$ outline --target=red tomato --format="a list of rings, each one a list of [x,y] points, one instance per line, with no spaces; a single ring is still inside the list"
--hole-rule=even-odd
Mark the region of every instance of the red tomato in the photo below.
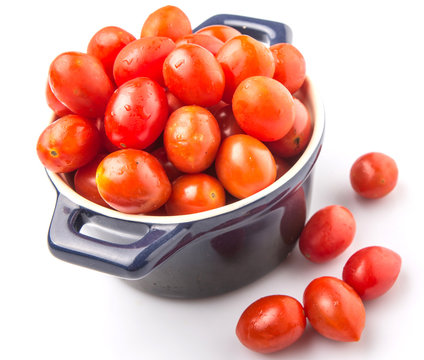
[[[168,104],[166,95],[164,89],[154,81],[148,78],[143,77],[139,77],[128,81],[122,85],[115,91],[110,100],[107,107],[104,120],[105,130],[106,134],[113,144],[121,148],[129,148],[144,149],[155,141],[163,131],[168,115]]]
[[[166,91],[166,95],[167,97],[169,114],[170,114],[179,108],[185,105],[184,104],[181,100],[180,100],[173,94],[167,89]]]
[[[105,70],[109,77],[113,80],[113,68],[115,60],[118,54],[126,45],[135,40],[134,36],[121,28],[114,26],[109,26],[101,29],[91,38],[87,48],[87,53],[99,59],[103,65]]]
[[[171,52],[165,60],[163,67],[163,73],[165,84],[171,92],[187,105],[198,105],[207,107],[216,104],[221,100],[225,84],[225,78],[221,67],[211,52],[198,45],[192,44],[183,44]]]
[[[229,193],[240,199],[247,197],[263,189],[274,182],[276,178],[276,164],[273,156],[266,146],[254,137],[243,134],[237,134],[224,139],[220,147],[215,160],[215,166],[218,178]]]
[[[397,183],[398,175],[398,169],[394,160],[390,157],[382,153],[376,152],[371,152],[359,157],[352,166],[350,173],[350,179],[353,190],[363,197],[372,199],[384,197],[394,189]]]
[[[74,176],[74,184],[75,190],[78,194],[95,203],[106,207],[110,206],[103,200],[98,191],[96,181],[96,174],[97,168],[100,163],[107,154],[98,154],[92,161],[85,165],[79,168],[76,172]]]
[[[113,74],[116,84],[119,86],[132,79],[138,77],[148,77],[163,86],[164,83],[162,71],[164,60],[175,47],[175,43],[168,37],[150,36],[136,40],[130,43],[121,50],[117,56],[113,68]]]
[[[275,60],[275,69],[274,78],[282,83],[292,94],[298,90],[302,85],[306,76],[306,67],[304,58],[300,51],[292,45],[288,43],[280,43],[271,46],[270,48]]]
[[[220,40],[224,43],[234,37],[240,35],[242,35],[238,30],[229,26],[223,25],[212,25],[205,27],[196,31],[196,34],[200,34],[212,36]]]
[[[345,207],[337,205],[331,205],[317,211],[309,220],[302,231],[299,240],[299,246],[300,250],[305,257],[312,262],[321,263],[334,258],[340,254],[352,243],[356,229],[356,222],[351,212]]]
[[[226,103],[231,103],[232,97],[237,87],[241,82],[249,77],[260,75],[270,77],[274,75],[275,66],[273,56],[269,48],[257,40],[247,35],[239,35],[227,41],[218,52],[216,58],[221,65],[225,75],[225,89],[223,99]]]
[[[160,147],[152,151],[151,154],[157,158],[161,164],[165,171],[170,181],[173,181],[180,176],[184,174],[183,173],[177,169],[173,163],[168,159],[165,148],[161,145]]]
[[[289,296],[283,295],[271,295],[259,299],[252,303],[242,314],[236,326],[236,334],[242,344],[254,351],[262,353],[272,353],[286,348],[300,338],[303,333],[306,326],[306,318],[301,304],[295,299]]]
[[[194,105],[192,106],[185,106],[176,110],[169,118],[164,131],[164,144],[168,158],[175,166],[179,170],[186,173],[195,173],[204,171],[213,163],[220,144],[221,138],[219,126],[216,120],[209,111],[199,106]]]
[[[254,76],[242,81],[235,91],[232,102],[232,106],[235,118],[242,129],[248,134],[262,141],[274,141],[280,139],[288,133],[292,127],[294,122],[295,114],[294,102],[292,96],[286,88],[277,81],[271,78],[263,76]]]
[[[292,166],[292,164],[288,161],[285,159],[275,156],[274,157],[276,163],[277,171],[277,175],[276,177],[277,179],[284,175]]]
[[[242,134],[244,133],[238,124],[234,116],[231,105],[227,105],[216,111],[214,115],[218,122],[220,127],[221,133],[221,138],[223,139],[229,136],[237,134]]]
[[[74,113],[86,117],[90,118],[103,117],[107,103],[114,90],[114,86],[104,69],[102,63],[96,57],[86,54],[75,52],[68,52],[60,55],[54,60],[50,66],[49,73],[49,83],[52,91],[58,100],[62,103]]]
[[[89,120],[78,115],[71,114],[58,119],[52,123],[43,131],[38,140],[37,145],[37,152],[40,160],[45,167],[51,171],[64,173],[73,171],[91,161],[97,155],[100,145],[100,135],[94,123]]]
[[[107,136],[105,132],[104,122],[104,118],[98,117],[95,121],[96,126],[99,131],[101,143],[101,147],[99,152],[110,153],[112,152],[120,149],[119,147],[114,145]]]
[[[168,5],[160,8],[149,15],[143,25],[141,32],[141,37],[154,36],[161,36],[168,37],[175,41],[188,34],[192,33],[191,24],[186,14],[182,10],[177,7]]]
[[[215,56],[219,50],[223,45],[224,43],[216,37],[204,34],[189,34],[179,39],[176,43],[177,47],[183,44],[189,44],[187,43],[195,44],[199,45],[210,51]]]
[[[96,174],[96,181],[99,192],[101,196],[110,206],[119,211],[133,214],[148,213],[160,208],[169,198],[171,191],[171,185],[165,172],[159,161],[152,155],[142,150],[130,149],[123,149],[112,153],[105,157],[99,165]]]
[[[311,118],[307,109],[298,99],[294,98],[294,110],[295,116],[293,125],[287,134],[280,139],[275,141],[266,143],[269,149],[275,154],[284,158],[295,157],[304,151],[308,144],[312,135],[312,123]]]
[[[332,277],[321,277],[312,281],[307,287],[304,292],[303,301],[305,314],[310,323],[317,332],[326,337],[333,340],[347,342],[359,340],[365,324],[365,309],[363,303],[357,293],[347,284],[342,280]]]
[[[172,184],[172,192],[170,197],[165,206],[166,211],[168,215],[181,215],[201,212],[217,208],[225,205],[225,190],[219,181],[215,178],[209,175],[201,173],[196,174],[188,174],[178,177]]]
[[[343,280],[355,289],[359,296],[364,300],[368,300],[376,298],[387,292],[394,284],[399,274],[401,266],[401,257],[393,251],[387,248],[379,246],[370,246],[362,249],[353,254],[346,263],[343,269]]]
[[[54,112],[58,117],[62,117],[64,116],[72,113],[67,107],[58,100],[51,90],[49,83],[50,82],[47,82],[45,91],[46,99],[48,105]]]

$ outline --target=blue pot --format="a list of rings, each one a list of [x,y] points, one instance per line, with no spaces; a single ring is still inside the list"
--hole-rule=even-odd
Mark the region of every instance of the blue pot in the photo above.
[[[197,297],[214,295],[232,290],[256,280],[276,267],[292,250],[304,225],[311,194],[311,174],[322,145],[324,129],[324,110],[311,81],[308,77],[296,96],[309,108],[314,124],[313,135],[308,147],[290,170],[269,187],[251,196],[220,208],[195,214],[176,216],[153,216],[124,214],[95,204],[77,194],[72,187],[72,180],[64,175],[46,171],[58,193],[57,202],[48,234],[48,245],[53,255],[63,260],[122,278],[137,281],[137,287],[160,296],[177,297]],[[233,15],[217,15],[202,23],[198,28],[214,24],[226,24],[269,44],[291,41],[291,31],[285,24]]]

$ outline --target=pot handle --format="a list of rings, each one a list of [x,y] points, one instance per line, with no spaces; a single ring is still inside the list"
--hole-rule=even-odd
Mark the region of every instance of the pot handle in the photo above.
[[[126,279],[140,279],[149,273],[171,249],[163,246],[170,238],[177,239],[185,235],[184,226],[180,224],[147,224],[111,218],[79,206],[59,193],[51,222],[48,235],[48,243],[51,253],[59,259]]]
[[[271,45],[278,43],[292,43],[292,32],[289,26],[283,23],[244,16],[228,14],[219,14],[209,18],[193,30],[193,33],[207,26],[214,25],[226,25],[235,28],[244,34],[249,35],[260,41],[262,41]]]

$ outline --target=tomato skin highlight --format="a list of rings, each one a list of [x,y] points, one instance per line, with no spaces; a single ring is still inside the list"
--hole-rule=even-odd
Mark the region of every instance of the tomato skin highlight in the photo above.
[[[352,287],[343,281],[333,277],[325,276],[313,280],[305,289],[303,299],[303,303],[306,316],[312,326],[317,332],[326,337],[333,340],[346,342],[359,341],[362,332],[365,326],[365,309],[362,300]]]
[[[67,52],[61,54],[52,61],[49,70],[49,84],[53,93],[59,101],[74,113],[89,118],[103,117],[107,103],[114,90],[114,85],[106,73],[102,64],[96,57],[87,54],[76,52]]]
[[[356,222],[351,212],[345,207],[337,205],[331,205],[317,211],[308,221],[303,229],[299,239],[299,248],[302,254],[309,260],[316,263],[320,263],[328,261],[336,257],[344,251],[352,243],[356,230]]]
[[[240,317],[236,327],[236,334],[242,344],[251,350],[261,353],[272,353],[286,348],[300,338],[303,333],[306,326],[306,318],[301,304],[295,299],[289,296],[283,295],[271,295],[259,299],[247,307]]]
[[[343,280],[355,289],[359,296],[364,300],[369,300],[377,298],[384,294],[393,286],[397,279],[401,268],[401,257],[393,251],[387,248],[379,246],[371,246],[359,250],[350,257],[343,268]]]
[[[383,197],[390,193],[396,186],[398,178],[398,169],[395,161],[390,157],[382,153],[376,152],[370,152],[358,158],[351,167],[350,176],[351,185],[355,192],[364,198],[375,199]]]
[[[165,126],[168,115],[168,103],[165,91],[159,84],[149,78],[139,77],[128,81],[119,87],[114,93],[110,99],[105,113],[104,124],[106,135],[114,145],[120,148],[127,148],[144,149],[153,143],[161,134]]]
[[[88,163],[95,157],[99,150],[100,146],[100,135],[94,123],[90,120],[75,114],[70,114],[58,119],[50,124],[42,133],[39,138],[37,144],[37,153],[40,160],[45,167],[51,171],[58,173],[64,173],[71,172]]]
[[[96,183],[101,196],[112,208],[125,213],[135,214],[148,213],[159,209],[168,199],[171,193],[171,185],[165,171],[158,160],[152,155],[142,150],[130,149],[122,149],[108,155],[102,160],[97,169],[96,174]]]

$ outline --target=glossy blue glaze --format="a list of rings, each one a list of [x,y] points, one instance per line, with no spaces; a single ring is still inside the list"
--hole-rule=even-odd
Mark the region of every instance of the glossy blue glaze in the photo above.
[[[124,215],[110,216],[107,210],[97,211],[95,206],[83,206],[72,199],[69,186],[64,187],[55,175],[49,174],[58,192],[58,199],[49,230],[48,243],[52,254],[63,260],[133,281],[136,287],[161,296],[178,297],[196,297],[214,295],[235,289],[259,278],[277,266],[293,248],[305,222],[307,207],[310,198],[311,172],[322,145],[322,133],[309,157],[293,176],[272,191],[253,201],[207,217],[195,215],[182,222],[162,221],[154,222],[142,217],[135,219]],[[232,24],[236,21],[240,31],[247,33],[262,30],[269,43],[287,41],[292,34],[286,25],[262,20],[230,15],[216,15],[198,27],[214,24]]]

